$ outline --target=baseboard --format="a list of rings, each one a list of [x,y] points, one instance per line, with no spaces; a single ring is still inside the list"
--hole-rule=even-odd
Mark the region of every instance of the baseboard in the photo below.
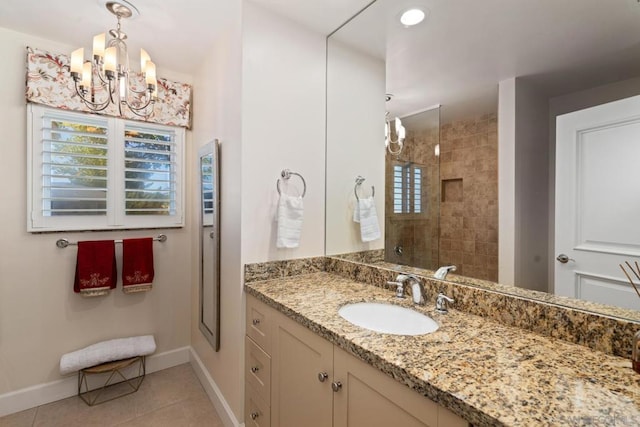
[[[201,360],[193,348],[190,349],[191,364],[198,378],[214,406],[218,414],[226,427],[244,427],[244,423],[240,423],[231,409],[219,388],[211,376]]]
[[[0,395],[0,417],[73,396],[77,395],[77,375],[71,375],[66,378],[47,383],[37,385]],[[146,357],[146,372],[150,373],[165,369],[182,364],[190,362],[190,347],[183,347]]]

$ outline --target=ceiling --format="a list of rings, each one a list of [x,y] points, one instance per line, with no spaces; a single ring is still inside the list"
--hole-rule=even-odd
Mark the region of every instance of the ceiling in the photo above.
[[[640,75],[640,0],[378,0],[334,35],[387,62],[387,91],[395,95],[388,105],[389,109],[399,116],[441,103],[443,116],[455,117],[483,110],[496,109],[498,81],[517,76],[526,78],[551,96]],[[132,0],[141,15],[123,22],[123,29],[129,36],[130,52],[145,46],[160,70],[164,67],[178,72],[191,73],[200,65],[201,52],[207,49],[225,27],[234,23],[230,17],[237,13],[238,0]],[[115,27],[115,19],[104,7],[105,0],[0,0],[0,26],[73,46],[90,47],[92,35]],[[250,0],[255,4],[287,17],[322,34],[330,33],[371,2],[366,0]],[[423,24],[406,29],[397,22],[398,14],[407,7],[418,5],[428,10],[428,18]]]
[[[333,36],[361,50],[386,61],[387,91],[395,96],[386,106],[392,114],[401,116],[441,103],[443,122],[473,114],[497,110],[498,82],[514,77],[526,78],[541,92],[550,97],[633,77],[640,76],[640,0],[378,0]],[[428,17],[422,24],[406,29],[399,22],[399,14],[410,6],[420,6],[428,11]]]
[[[122,21],[122,29],[128,36],[129,52],[137,52],[141,46],[146,49],[161,70],[163,66],[177,72],[190,73],[200,64],[201,55],[226,26],[233,22],[230,18],[238,8],[239,1],[223,0],[128,0],[139,10],[140,16]],[[93,35],[116,27],[116,19],[104,6],[106,0],[0,0],[0,27],[6,28],[62,43],[89,49]],[[252,2],[289,18],[322,34],[329,34],[371,1],[365,0],[252,0]],[[132,62],[137,55],[130,54]]]

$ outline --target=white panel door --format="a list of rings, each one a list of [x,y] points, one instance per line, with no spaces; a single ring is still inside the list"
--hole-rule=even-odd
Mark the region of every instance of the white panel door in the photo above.
[[[636,96],[557,117],[556,160],[556,182],[555,257],[555,294],[640,310],[640,300],[618,265],[628,260],[633,266],[636,261],[640,262],[640,97]]]

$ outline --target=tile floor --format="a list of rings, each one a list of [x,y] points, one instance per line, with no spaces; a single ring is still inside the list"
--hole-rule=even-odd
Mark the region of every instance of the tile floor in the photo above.
[[[222,423],[189,363],[147,375],[137,392],[96,406],[90,407],[76,396],[27,410],[0,418],[0,427],[51,427],[58,426],[71,427],[106,426],[139,427],[143,426],[192,427],[202,426],[213,427],[223,427]]]

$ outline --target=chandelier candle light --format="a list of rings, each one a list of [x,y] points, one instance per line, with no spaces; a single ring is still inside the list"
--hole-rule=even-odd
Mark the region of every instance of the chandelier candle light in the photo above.
[[[397,117],[395,119],[393,122],[393,127],[397,138],[393,141],[392,132],[392,127],[391,122],[388,117],[385,120],[385,145],[390,154],[399,155],[403,149],[403,145],[406,135],[406,130],[402,124],[401,119]],[[393,150],[392,143],[398,146],[397,150]]]
[[[117,105],[119,114],[122,115],[122,107],[126,106],[135,114],[142,117],[149,117],[153,111],[153,105],[157,98],[157,90],[156,67],[145,50],[141,49],[140,61],[141,65],[140,71],[144,77],[146,87],[136,87],[134,80],[129,77],[136,73],[130,69],[126,42],[127,36],[121,29],[121,19],[130,17],[135,14],[139,14],[136,8],[126,0],[106,1],[106,8],[117,17],[117,28],[109,31],[111,38],[105,46],[106,33],[96,35],[93,39],[93,61],[84,61],[84,49],[80,48],[72,52],[70,69],[75,85],[76,92],[89,109],[95,112],[103,111],[111,104]],[[104,93],[103,97],[100,92]]]

